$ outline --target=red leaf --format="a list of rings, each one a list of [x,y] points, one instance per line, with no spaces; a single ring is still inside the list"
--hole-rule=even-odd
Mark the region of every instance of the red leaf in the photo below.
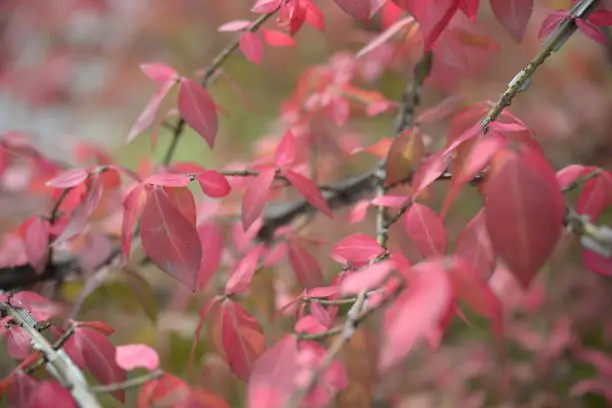
[[[65,345],[71,344],[75,353],[79,355],[85,365],[100,383],[105,384],[120,383],[126,380],[126,373],[115,361],[115,347],[105,336],[94,330],[77,327],[73,334]],[[122,390],[112,393],[119,401],[124,402],[126,392]]]
[[[601,10],[597,10],[592,12],[588,14],[587,21],[597,26],[608,26],[612,25],[612,11],[603,9]]]
[[[246,31],[239,37],[239,46],[241,51],[246,58],[248,60],[256,64],[260,64],[263,56],[263,44],[262,40],[259,35],[251,31]]]
[[[447,273],[441,261],[430,261],[415,265],[411,269],[413,276],[408,287],[385,312],[384,319],[385,337],[379,358],[379,367],[381,371],[385,371],[400,362],[410,351],[415,343],[434,329],[445,314],[450,304],[453,300],[453,290]]]
[[[197,179],[203,192],[210,197],[215,198],[221,198],[226,196],[231,192],[231,188],[225,176],[222,174],[214,170],[207,170],[200,173],[197,177]]]
[[[607,45],[607,40],[603,32],[597,27],[591,23],[587,20],[579,19],[574,20],[581,32],[582,32],[588,37],[604,45]]]
[[[7,351],[10,356],[16,359],[24,359],[30,355],[32,350],[32,338],[26,330],[25,328],[18,326],[7,327],[4,335]]]
[[[77,407],[76,403],[69,390],[65,388],[57,381],[41,381],[36,386],[32,395],[33,401],[30,402],[31,405],[18,405],[21,406],[26,406],[34,408],[53,408],[57,407],[68,408],[75,408]]]
[[[594,220],[604,211],[606,207],[612,204],[612,175],[608,172],[603,172],[596,177],[596,178],[588,180],[585,184],[576,203],[576,209],[578,213],[589,215]]]
[[[160,84],[164,84],[170,81],[174,81],[178,80],[178,72],[173,68],[167,65],[160,63],[149,63],[147,64],[141,64],[140,68],[147,77]]]
[[[197,288],[197,277],[202,256],[201,247],[198,234],[195,228],[178,209],[174,207],[163,190],[154,189],[149,192],[147,201],[143,209],[141,220],[141,234],[142,246],[145,252],[154,264],[178,280],[194,292]]]
[[[550,35],[563,20],[569,16],[568,12],[564,11],[559,12],[553,12],[546,17],[542,22],[538,34],[538,38],[541,38]]]
[[[281,47],[294,46],[295,42],[292,37],[280,31],[265,29],[261,29],[261,33],[265,42],[270,45],[276,47]]]
[[[255,362],[248,382],[247,401],[249,408],[283,408],[289,400],[296,389],[295,378],[298,368],[297,362],[298,352],[298,346],[297,339],[293,336],[287,335],[275,345],[269,349]]]
[[[123,206],[122,237],[122,252],[126,261],[129,257],[131,246],[133,232],[137,217],[138,217],[145,203],[145,190],[143,184],[137,184],[126,196],[123,202]]]
[[[482,209],[468,224],[459,236],[455,250],[455,254],[465,262],[472,269],[480,273],[481,277],[490,277],[495,267],[495,255],[486,229],[484,213]]]
[[[23,372],[21,369],[17,369],[10,378],[8,401],[10,407],[29,407],[33,401],[33,397],[38,387],[40,387],[40,382]]]
[[[594,273],[605,276],[612,276],[612,259],[603,256],[597,253],[591,251],[587,249],[582,249],[582,259],[584,266]]]
[[[189,176],[185,174],[173,173],[159,173],[151,176],[143,182],[158,186],[175,187],[184,187],[188,186],[191,180]]]
[[[164,373],[162,377],[148,382],[141,387],[138,397],[137,408],[150,408],[157,405],[171,407],[192,407],[189,405],[183,404],[188,398],[191,391],[189,386],[182,380],[169,374]]]
[[[220,264],[223,251],[223,239],[218,226],[212,222],[210,223],[202,223],[197,228],[198,233],[202,247],[202,259],[198,275],[198,289],[202,289],[207,283],[218,268]]]
[[[343,279],[340,286],[342,294],[347,295],[357,294],[363,290],[370,290],[378,288],[393,269],[393,263],[389,261],[384,261],[369,266],[364,269],[354,272],[347,276]]]
[[[332,258],[340,263],[346,263],[348,262],[360,264],[366,263],[382,253],[384,250],[374,238],[361,233],[356,233],[343,239],[334,246],[332,252]]]
[[[130,344],[117,347],[115,353],[115,363],[121,368],[125,370],[132,370],[138,368],[145,368],[152,372],[157,369],[159,365],[159,357],[156,351],[147,345],[141,344]]]
[[[499,299],[489,286],[487,281],[480,272],[472,268],[460,259],[456,259],[451,268],[449,268],[450,276],[454,291],[456,297],[462,300],[476,312],[491,320],[493,326],[493,330],[496,335],[501,336],[503,329],[503,308]]]
[[[100,321],[90,321],[80,322],[72,321],[70,322],[76,326],[89,328],[93,329],[105,335],[105,336],[109,336],[114,333],[114,329],[105,323]]]
[[[151,126],[155,119],[158,110],[162,101],[171,89],[175,82],[174,80],[169,80],[161,85],[155,92],[136,121],[131,128],[126,139],[126,143],[130,143],[136,136]]]
[[[255,4],[251,9],[252,12],[261,14],[265,14],[270,13],[276,10],[282,4],[283,0],[257,0]]]
[[[428,258],[444,254],[447,244],[447,234],[442,220],[435,212],[425,205],[414,202],[403,217],[403,225],[405,233],[414,243],[423,257]]]
[[[443,100],[437,105],[429,109],[425,110],[418,115],[416,119],[416,123],[421,124],[426,124],[435,122],[445,118],[457,109],[462,102],[466,99],[466,95],[462,95],[452,95],[448,97]]]
[[[558,182],[561,189],[565,188],[570,185],[579,178],[587,175],[591,172],[591,167],[580,165],[575,164],[567,166],[556,173],[556,177]]]
[[[434,182],[447,170],[448,164],[446,159],[441,154],[435,154],[426,159],[413,176],[413,183],[412,183],[414,191],[413,197],[416,197]]]
[[[82,233],[86,227],[88,219],[96,209],[101,199],[103,192],[103,187],[98,173],[94,173],[89,177],[87,185],[88,187],[87,192],[82,202],[73,212],[68,222],[63,229],[60,235],[53,241],[53,246],[64,242]]]
[[[291,131],[287,131],[284,135],[275,152],[275,166],[280,167],[288,166],[294,163],[297,157],[297,141],[295,137]]]
[[[386,42],[395,35],[410,24],[415,22],[414,18],[410,16],[401,19],[394,23],[377,36],[367,44],[356,54],[357,58],[360,58],[374,50]]]
[[[191,192],[188,188],[182,187],[172,188],[174,187],[167,187],[163,189],[167,193],[168,198],[175,208],[179,210],[190,223],[195,226],[197,217],[196,204],[193,196]]]
[[[208,145],[212,150],[218,129],[218,121],[215,103],[206,90],[196,82],[187,78],[182,78],[180,83],[178,95],[178,109],[185,122],[189,125],[204,138]]]
[[[424,40],[424,46],[425,50],[429,50],[439,37],[446,27],[458,9],[459,5],[459,0],[437,0],[433,1],[413,0],[394,0],[394,2],[407,11],[419,22],[420,30]]]
[[[461,9],[464,13],[470,20],[475,21],[477,16],[478,9],[480,4],[480,0],[463,0],[463,1],[460,7]]]
[[[311,180],[298,173],[288,169],[282,169],[281,174],[288,179],[292,186],[315,208],[330,218],[334,218],[332,212],[327,202],[316,184]]]
[[[88,176],[88,172],[83,169],[71,169],[73,170],[68,170],[62,173],[50,180],[46,182],[46,186],[65,189],[74,187],[82,183],[86,180]]]
[[[532,13],[534,4],[533,0],[490,0],[492,10],[495,17],[510,34],[514,38],[516,42],[521,43],[525,29]]]
[[[239,294],[245,292],[247,289],[257,268],[260,257],[264,248],[262,243],[251,249],[238,263],[226,285],[225,292],[227,294]]]
[[[38,217],[29,218],[29,222],[25,223],[24,240],[29,263],[39,274],[43,272],[46,263],[48,251],[50,230],[50,225],[48,221]]]
[[[321,268],[317,260],[304,248],[291,241],[290,240],[288,248],[288,256],[292,268],[300,285],[304,288],[311,288],[316,287],[322,284],[323,280]]]
[[[244,231],[248,231],[251,226],[261,215],[268,197],[268,193],[275,177],[275,170],[273,169],[263,170],[257,177],[255,177],[247,187],[242,202],[242,223]]]
[[[229,365],[236,375],[246,382],[256,360],[265,350],[265,339],[261,327],[253,317],[238,304],[232,301],[223,302],[222,342]]]
[[[560,235],[565,212],[564,199],[559,189],[554,172],[543,156],[534,150],[523,148],[521,152],[505,151],[498,152],[494,157],[485,187],[485,213],[487,229],[496,254],[504,260],[523,287],[528,287],[534,276],[543,265],[552,251]]]

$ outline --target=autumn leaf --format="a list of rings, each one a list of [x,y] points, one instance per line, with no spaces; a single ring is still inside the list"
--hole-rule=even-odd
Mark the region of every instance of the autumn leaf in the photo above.
[[[178,95],[178,108],[181,115],[187,124],[193,128],[199,135],[203,137],[212,150],[214,143],[218,128],[217,108],[213,100],[206,90],[199,84],[192,79],[182,78],[180,83]]]
[[[533,11],[534,1],[532,0],[490,0],[491,8],[495,17],[510,34],[516,42],[521,43],[525,29]]]
[[[267,200],[270,187],[271,187],[275,177],[275,169],[268,169],[263,171],[251,181],[246,190],[242,200],[241,215],[243,228],[246,232],[256,220],[261,216]]]
[[[141,222],[141,236],[142,246],[145,252],[154,264],[181,282],[188,288],[194,292],[197,288],[197,280],[202,254],[200,240],[196,229],[177,208],[173,206],[166,193],[159,189],[153,189],[148,194],[148,199],[142,211]]]
[[[405,233],[414,243],[424,258],[430,258],[437,255],[441,255],[446,251],[447,241],[447,234],[442,220],[435,212],[425,205],[414,202],[403,217],[403,225]]]
[[[260,64],[263,56],[264,49],[262,40],[258,34],[251,31],[244,31],[241,35],[239,39],[239,46],[241,51],[246,58],[248,60],[256,64]]]
[[[288,179],[291,184],[311,205],[322,213],[330,218],[333,218],[333,214],[327,202],[316,184],[311,180],[300,174],[285,168],[281,170],[281,174]]]
[[[425,147],[421,133],[416,129],[403,132],[396,136],[392,143],[387,156],[385,172],[386,173],[385,184],[390,185],[408,179],[418,167],[424,157]]]

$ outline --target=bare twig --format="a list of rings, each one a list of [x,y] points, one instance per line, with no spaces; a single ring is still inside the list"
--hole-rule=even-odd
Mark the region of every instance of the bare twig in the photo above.
[[[143,385],[149,382],[157,379],[164,375],[162,370],[156,370],[149,373],[120,383],[116,383],[100,386],[96,386],[92,387],[92,391],[96,393],[110,393],[129,389],[138,387]]]
[[[56,350],[36,328],[37,321],[24,309],[16,307],[8,303],[1,303],[0,309],[26,330],[31,337],[34,349],[38,350],[44,355],[47,362],[47,371],[60,382],[61,385],[68,389],[79,406],[83,408],[102,408],[95,396],[91,391],[83,374],[66,353],[62,350]]]

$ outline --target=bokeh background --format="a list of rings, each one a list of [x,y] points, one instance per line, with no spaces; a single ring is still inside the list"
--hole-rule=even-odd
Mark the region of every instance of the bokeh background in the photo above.
[[[99,146],[120,164],[135,170],[149,161],[159,162],[169,142],[169,132],[161,128],[157,148],[152,148],[147,131],[127,146],[127,133],[156,87],[138,68],[141,63],[164,62],[188,77],[205,67],[237,34],[217,31],[220,24],[237,19],[253,19],[251,0],[1,0],[0,5],[0,132],[19,131],[50,157],[77,164],[75,152],[84,144]],[[403,407],[470,407],[475,406],[574,407],[611,406],[599,393],[612,398],[612,336],[612,284],[609,277],[595,276],[580,265],[579,250],[571,237],[566,238],[530,292],[523,293],[501,273],[494,282],[509,312],[508,338],[511,352],[508,372],[501,370],[487,322],[469,314],[471,326],[458,319],[438,352],[421,351],[412,356],[400,374],[383,379],[377,386],[371,357],[378,344],[373,330],[361,330],[344,354],[354,385],[336,401],[342,407],[389,406],[389,395]],[[199,136],[189,129],[179,144],[175,161],[193,161],[211,168],[252,160],[253,154],[266,149],[261,140],[278,140],[284,130],[280,116],[282,103],[292,96],[297,79],[312,65],[326,65],[336,53],[356,52],[381,29],[377,18],[367,26],[354,21],[329,0],[317,0],[325,16],[327,29],[322,33],[307,25],[296,37],[296,47],[283,48],[266,47],[263,63],[257,67],[237,52],[222,68],[230,80],[217,80],[210,90],[216,102],[229,113],[222,120],[215,150],[211,152]],[[573,162],[610,168],[612,156],[612,44],[605,47],[578,33],[536,73],[528,91],[520,94],[511,108],[536,134],[557,170]],[[187,379],[187,360],[200,305],[216,288],[192,297],[152,266],[139,267],[136,279],[111,278],[88,297],[78,319],[104,320],[117,329],[116,342],[144,342],[155,346],[163,358],[163,367]],[[570,0],[538,1],[522,44],[515,44],[492,15],[485,0],[476,26],[499,45],[499,50],[472,57],[469,69],[444,71],[428,80],[423,90],[423,107],[431,107],[449,95],[465,94],[465,104],[496,99],[514,76],[539,50],[538,29],[548,10],[570,8]],[[202,342],[198,348],[197,373],[189,379],[222,395],[238,407],[244,386],[231,376],[211,342]],[[7,231],[22,218],[44,210],[48,204],[19,189],[20,167],[3,178],[0,193],[1,220]],[[245,303],[266,328],[279,325],[271,317],[274,306],[274,277],[290,271],[283,263],[273,274],[259,274]],[[415,58],[410,51],[363,87],[380,91],[390,99],[399,99]],[[365,146],[391,134],[392,114],[353,120],[337,132],[355,133]],[[455,237],[481,204],[475,191],[462,193],[446,223]],[[371,231],[371,224],[337,227],[316,219],[309,233],[331,239],[358,229]],[[423,128],[433,147],[445,142],[450,117]],[[83,282],[67,282],[54,296],[69,305],[77,301]],[[329,259],[329,247],[315,250],[330,277],[335,267]],[[497,385],[504,374],[510,377],[511,392],[505,395]],[[448,185],[437,187],[430,201],[435,209]],[[595,392],[585,395],[576,385],[589,379]],[[176,94],[172,92],[161,107],[166,111],[175,107]],[[344,173],[369,167],[356,158]],[[2,373],[9,372],[13,364],[2,358]],[[236,90],[236,85],[248,96],[250,107]],[[400,40],[395,39],[387,46],[395,48]],[[134,297],[134,286],[144,293]],[[605,213],[600,222],[612,221]],[[290,319],[280,325],[288,330]]]

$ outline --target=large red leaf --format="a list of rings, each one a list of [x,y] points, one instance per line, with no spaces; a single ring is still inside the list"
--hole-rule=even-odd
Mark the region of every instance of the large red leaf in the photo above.
[[[290,240],[288,247],[288,255],[290,263],[298,281],[301,286],[306,289],[316,287],[322,285],[323,277],[321,268],[317,260],[303,247]]]
[[[414,202],[403,217],[403,225],[405,233],[414,243],[423,257],[428,258],[438,255],[442,255],[446,251],[447,241],[447,234],[442,220],[435,212],[425,205]]]
[[[166,187],[164,190],[173,206],[180,211],[183,215],[192,225],[196,225],[197,214],[195,200],[190,190],[185,187]]]
[[[77,327],[74,331],[74,333],[66,343],[66,350],[76,363],[82,362],[91,372],[97,380],[104,384],[120,383],[126,380],[126,373],[115,361],[115,346],[110,342],[106,336],[95,330],[82,327]],[[122,390],[112,393],[119,401],[123,402],[125,398],[125,391]]]
[[[250,227],[261,215],[268,197],[268,192],[275,178],[275,169],[269,169],[264,171],[263,171],[256,177],[255,177],[247,187],[242,202],[242,223],[244,231],[247,231]]]
[[[265,338],[261,328],[257,321],[244,309],[238,304],[232,301],[225,301],[222,306],[223,310],[222,325],[222,342],[229,365],[236,375],[246,382],[256,360],[265,350]]]
[[[489,175],[485,185],[485,213],[487,229],[495,253],[505,261],[517,279],[524,287],[528,287],[536,273],[543,265],[552,251],[560,235],[565,212],[564,199],[558,185],[554,172],[546,160],[539,152],[524,147],[519,151],[511,151],[505,150],[497,153],[493,158]]]
[[[330,218],[334,218],[328,203],[315,183],[311,180],[300,174],[286,168],[281,170],[282,175],[287,178],[293,187],[315,208]]]
[[[197,280],[202,254],[201,245],[197,231],[190,221],[173,205],[164,191],[160,189],[154,189],[149,192],[147,201],[143,208],[141,220],[141,239],[143,249],[155,265],[178,280],[194,292],[197,287]]]
[[[264,47],[263,46],[263,42],[261,38],[258,34],[251,31],[244,31],[241,35],[239,39],[239,47],[246,59],[256,64],[260,64],[263,56]]]
[[[533,11],[534,1],[532,0],[490,0],[492,11],[496,18],[517,42],[521,43],[525,29]]]
[[[178,108],[181,115],[185,121],[189,125],[204,138],[211,149],[213,147],[218,128],[218,120],[215,103],[206,90],[199,84],[195,81],[187,78],[182,78],[180,83],[178,95]]]
[[[411,268],[411,280],[409,286],[384,313],[384,340],[379,358],[379,369],[384,371],[396,365],[408,354],[416,342],[438,327],[440,321],[447,311],[453,299],[453,289],[442,260],[436,260],[417,264]]]

